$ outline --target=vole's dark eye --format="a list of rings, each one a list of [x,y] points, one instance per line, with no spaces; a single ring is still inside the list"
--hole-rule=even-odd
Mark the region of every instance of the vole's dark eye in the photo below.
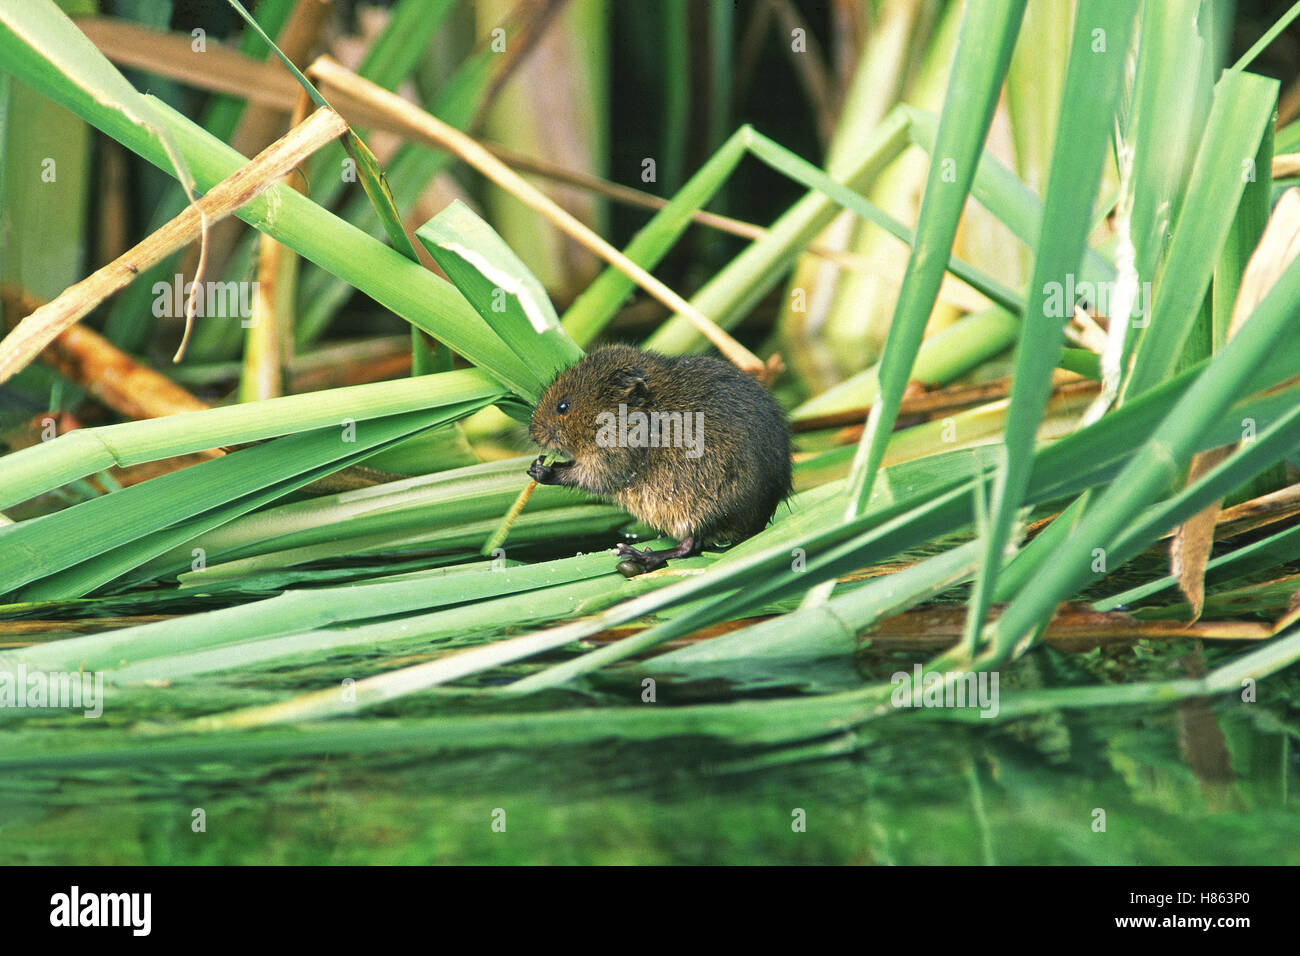
[[[570,406],[567,398],[561,400],[556,407],[557,414],[563,415],[567,413]]]

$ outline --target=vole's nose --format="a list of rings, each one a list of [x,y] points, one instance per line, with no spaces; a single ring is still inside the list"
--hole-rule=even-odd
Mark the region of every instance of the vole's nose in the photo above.
[[[531,420],[529,426],[529,436],[534,443],[540,446],[549,447],[558,443],[558,435],[554,427],[543,425],[535,420]]]

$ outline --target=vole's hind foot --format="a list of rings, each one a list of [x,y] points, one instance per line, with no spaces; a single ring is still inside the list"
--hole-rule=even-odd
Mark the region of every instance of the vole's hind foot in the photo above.
[[[640,550],[626,543],[619,543],[616,549],[619,557],[624,559],[616,568],[628,578],[640,573],[656,570],[667,565],[668,561],[674,558],[688,557],[698,553],[699,549],[693,537],[687,536],[674,548],[657,551],[647,548]]]

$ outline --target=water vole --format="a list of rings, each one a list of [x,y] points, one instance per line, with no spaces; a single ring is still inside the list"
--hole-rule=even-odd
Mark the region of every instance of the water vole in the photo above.
[[[647,524],[679,540],[679,547],[658,552],[619,544],[623,573],[660,568],[669,559],[697,554],[707,542],[734,543],[762,531],[791,489],[790,434],[783,411],[762,385],[724,360],[702,356],[670,357],[624,345],[599,347],[560,374],[543,394],[530,422],[530,437],[545,449],[556,450],[572,460],[547,466],[540,455],[527,472],[538,482],[576,487],[610,500]]]

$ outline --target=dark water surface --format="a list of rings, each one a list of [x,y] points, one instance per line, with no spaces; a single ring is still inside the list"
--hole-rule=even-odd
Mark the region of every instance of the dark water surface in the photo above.
[[[174,759],[95,769],[40,767],[8,771],[0,782],[0,863],[478,863],[1239,864],[1300,863],[1300,819],[1295,796],[1300,780],[1295,711],[1281,704],[1228,702],[1064,712],[990,723],[951,723],[909,713],[878,721],[855,733],[786,749],[739,747],[702,739],[537,748],[263,758],[254,753],[209,761]]]

